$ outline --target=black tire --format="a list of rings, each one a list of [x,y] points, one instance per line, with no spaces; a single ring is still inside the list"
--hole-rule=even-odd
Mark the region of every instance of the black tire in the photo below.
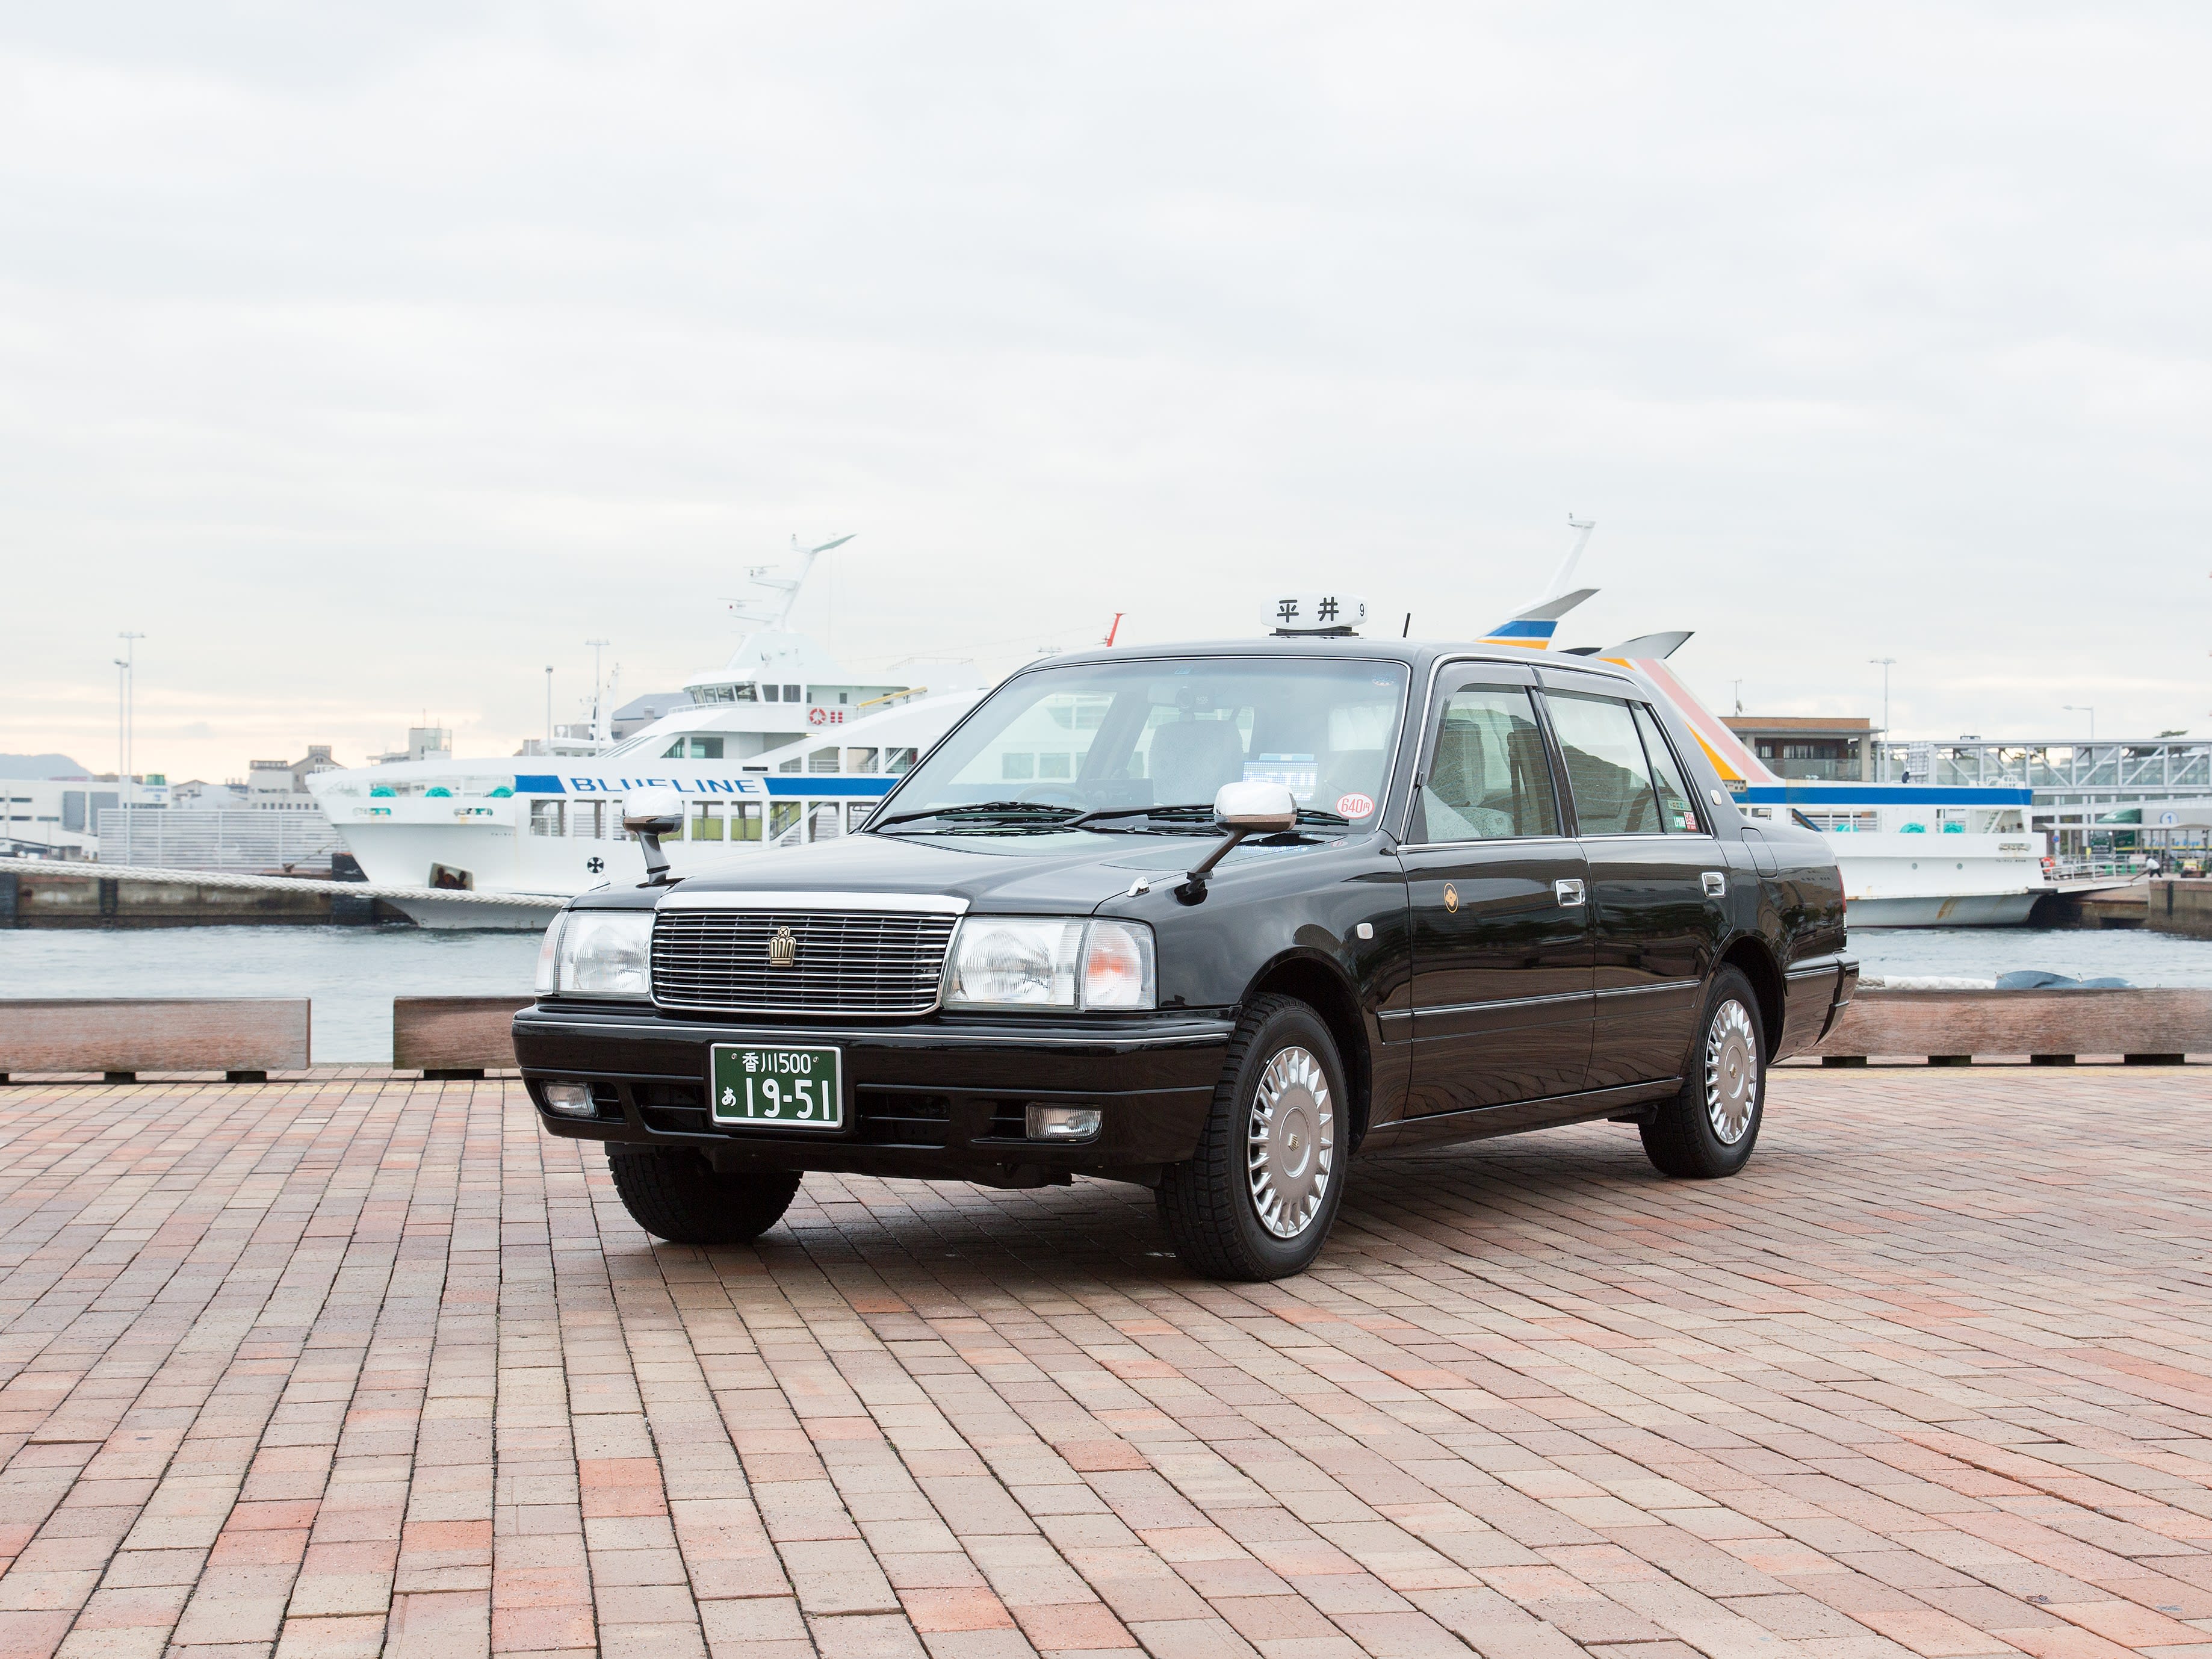
[[[1737,1174],[1751,1156],[1763,1119],[1767,1067],[1767,1047],[1759,1000],[1747,975],[1732,967],[1717,974],[1686,1063],[1683,1089],[1639,1129],[1650,1162],[1662,1174],[1677,1178],[1713,1179]]]
[[[1195,1273],[1215,1279],[1264,1280],[1295,1274],[1309,1266],[1322,1249],[1340,1206],[1353,1123],[1340,1056],[1328,1027],[1310,1006],[1290,997],[1256,998],[1239,1020],[1195,1156],[1166,1170],[1157,1196],[1162,1223],[1181,1260]],[[1277,1095],[1295,1103],[1282,1108],[1283,1188],[1297,1194],[1301,1219],[1276,1205],[1284,1223],[1297,1222],[1296,1234],[1285,1238],[1263,1218],[1252,1178],[1248,1133],[1261,1085],[1279,1056],[1285,1064],[1276,1082],[1288,1085]],[[1301,1050],[1314,1061],[1326,1088],[1326,1101],[1313,1095],[1311,1070],[1294,1055]],[[1269,1171],[1267,1191],[1276,1194],[1275,1176]],[[1297,1163],[1300,1145],[1312,1164]]]
[[[750,1243],[781,1218],[801,1182],[797,1173],[728,1174],[715,1171],[702,1155],[689,1148],[609,1145],[607,1156],[617,1190],[629,1216],[647,1232],[675,1243],[706,1246]]]

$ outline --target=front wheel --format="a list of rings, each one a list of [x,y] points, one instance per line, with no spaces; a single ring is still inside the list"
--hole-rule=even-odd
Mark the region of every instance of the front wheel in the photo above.
[[[1730,967],[1716,975],[1680,1094],[1662,1104],[1639,1131],[1648,1158],[1661,1173],[1675,1177],[1707,1179],[1732,1176],[1747,1164],[1758,1136],[1763,1113],[1766,1065],[1763,1029],[1758,999],[1747,976]]]
[[[796,1173],[742,1174],[717,1172],[700,1152],[685,1147],[615,1146],[608,1146],[609,1164],[617,1193],[629,1215],[646,1231],[676,1243],[707,1246],[750,1243],[780,1220],[797,1191],[801,1179]]]
[[[1239,1022],[1195,1156],[1166,1170],[1157,1196],[1163,1223],[1179,1255],[1194,1272],[1216,1279],[1263,1280],[1294,1274],[1310,1265],[1322,1246],[1340,1204],[1351,1117],[1340,1056],[1328,1029],[1310,1006],[1286,996],[1257,998]]]

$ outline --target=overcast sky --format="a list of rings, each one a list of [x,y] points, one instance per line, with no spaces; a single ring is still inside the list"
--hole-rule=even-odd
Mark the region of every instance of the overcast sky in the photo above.
[[[1575,512],[1597,519],[1571,642],[1692,627],[1677,666],[1715,706],[1881,715],[1879,656],[1895,657],[1892,721],[1901,735],[2037,735],[2130,732],[2212,728],[2210,14],[2201,6],[1907,5],[664,4],[77,4],[0,8],[0,747],[114,766],[116,631],[139,629],[138,763],[211,778],[321,740],[356,761],[428,713],[473,752],[503,754],[543,728],[545,665],[568,718],[603,636],[629,691],[673,686],[732,647],[719,599],[788,540],[859,532],[807,610],[838,653],[873,670],[905,653],[976,653],[1002,669],[1038,646],[1087,644],[1122,610],[1129,641],[1255,633],[1270,591],[1338,583],[1432,636],[1477,634],[1542,586]]]

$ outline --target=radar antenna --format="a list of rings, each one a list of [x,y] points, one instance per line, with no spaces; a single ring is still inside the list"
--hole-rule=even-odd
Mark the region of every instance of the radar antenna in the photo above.
[[[745,567],[748,578],[756,587],[767,589],[782,597],[762,601],[750,599],[725,599],[729,614],[736,620],[765,629],[779,630],[785,629],[799,593],[819,556],[854,540],[856,532],[809,547],[802,547],[795,533],[791,537],[791,551],[798,564],[795,575],[778,576],[768,574],[776,567],[767,564]]]

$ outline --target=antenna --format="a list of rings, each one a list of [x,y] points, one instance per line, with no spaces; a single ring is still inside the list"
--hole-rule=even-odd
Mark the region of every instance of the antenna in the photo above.
[[[1103,646],[1109,648],[1112,647],[1115,642],[1120,623],[1127,613],[1118,611],[1115,613],[1108,631],[1102,642]]]

